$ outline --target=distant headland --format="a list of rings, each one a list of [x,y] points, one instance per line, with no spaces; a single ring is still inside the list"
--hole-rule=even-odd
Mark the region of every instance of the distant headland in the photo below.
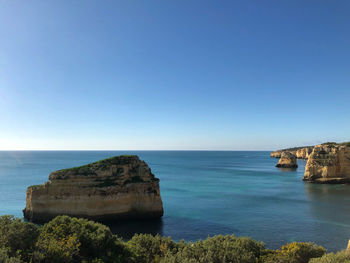
[[[340,143],[329,142],[318,145],[291,148],[274,151],[270,155],[271,157],[280,158],[279,163],[275,166],[280,167],[284,166],[279,166],[280,162],[286,163],[293,167],[295,158],[303,159],[307,159],[303,180],[308,182],[321,183],[350,183],[350,142]]]

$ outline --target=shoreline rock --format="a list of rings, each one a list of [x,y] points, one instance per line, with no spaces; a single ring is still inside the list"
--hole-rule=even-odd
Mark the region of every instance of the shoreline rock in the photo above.
[[[281,168],[296,168],[298,167],[297,163],[297,159],[296,156],[289,152],[282,152],[281,157],[279,160],[279,161],[276,166],[276,167]]]
[[[59,215],[67,215],[77,217],[81,217],[103,222],[110,221],[130,219],[145,219],[158,218],[163,216],[163,206],[160,194],[159,185],[159,179],[152,174],[151,170],[145,162],[140,160],[136,155],[114,157],[79,167],[61,170],[51,173],[49,177],[49,181],[42,185],[32,186],[27,188],[26,206],[23,212],[25,219],[37,223],[43,223],[48,221]]]

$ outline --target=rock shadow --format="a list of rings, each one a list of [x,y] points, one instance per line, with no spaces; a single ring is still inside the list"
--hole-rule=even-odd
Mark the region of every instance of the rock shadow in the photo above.
[[[142,233],[144,234],[148,234],[157,235],[155,234],[163,235],[163,220],[164,219],[160,218],[159,219],[139,220],[134,220],[110,222],[104,223],[110,228],[113,233],[118,235],[120,237],[125,240],[127,240],[131,239],[133,235]]]
[[[275,167],[278,169],[283,172],[293,172],[297,171],[297,168],[289,168]]]

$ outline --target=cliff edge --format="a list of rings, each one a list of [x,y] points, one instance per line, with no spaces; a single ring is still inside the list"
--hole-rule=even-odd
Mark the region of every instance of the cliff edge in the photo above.
[[[106,221],[124,219],[131,219],[138,218],[142,219],[151,218],[160,218],[163,214],[163,206],[160,194],[159,185],[159,179],[154,176],[147,164],[135,155],[114,157],[86,165],[78,167],[56,171],[51,173],[49,177],[49,181],[42,185],[33,186],[27,187],[26,208],[23,210],[24,216],[27,220],[39,223],[46,222],[59,215],[66,215],[86,218],[99,221]]]

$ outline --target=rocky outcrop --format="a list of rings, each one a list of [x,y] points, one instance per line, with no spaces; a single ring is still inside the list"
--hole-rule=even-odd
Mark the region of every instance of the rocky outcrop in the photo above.
[[[270,153],[270,156],[274,158],[281,158],[281,156],[283,152],[287,152],[295,156],[299,159],[308,159],[308,158],[312,151],[313,147],[314,146],[307,146],[303,147],[298,147],[286,149],[274,151]]]
[[[343,145],[332,143],[328,143],[324,144],[315,146],[311,154],[308,159],[305,169],[303,180],[306,181],[320,183],[350,183],[350,147]]]
[[[276,167],[283,168],[296,168],[298,167],[297,163],[297,159],[296,156],[291,153],[287,152],[282,152],[281,154],[281,158],[280,158],[278,163],[277,163]]]
[[[61,170],[51,173],[49,177],[49,181],[42,185],[28,187],[27,191],[26,206],[23,211],[25,219],[35,222],[46,222],[58,215],[66,215],[86,218],[99,221],[139,218],[143,219],[148,218],[157,218],[163,216],[163,207],[159,187],[159,179],[155,178],[147,164],[136,156],[120,156],[103,160],[83,166],[74,168]]]
[[[275,158],[280,158],[283,151],[281,150],[277,150],[279,151],[274,151],[270,153],[270,157]]]
[[[308,159],[310,154],[312,153],[313,147],[303,147],[303,148],[296,150],[295,154],[298,159]]]

